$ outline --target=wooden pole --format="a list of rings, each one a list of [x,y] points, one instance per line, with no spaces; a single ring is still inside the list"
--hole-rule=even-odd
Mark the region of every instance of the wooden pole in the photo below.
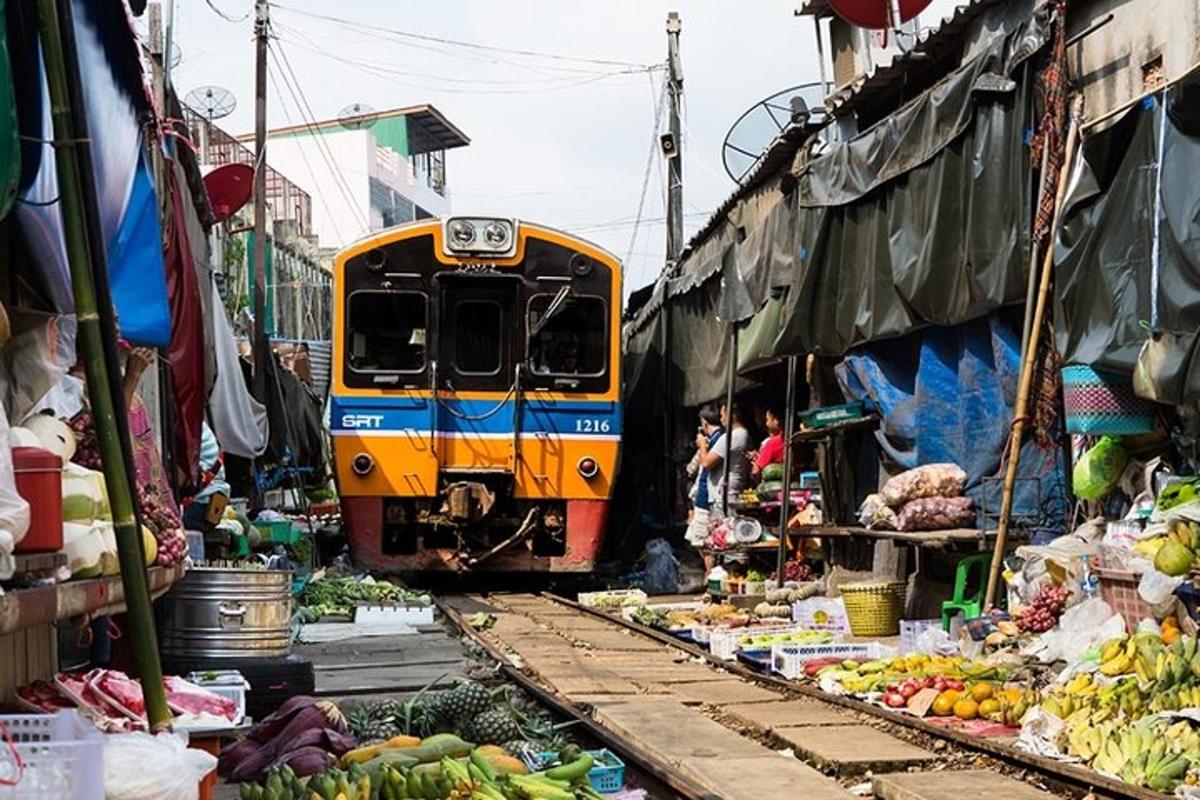
[[[135,666],[141,679],[148,720],[153,730],[169,729],[171,716],[166,700],[159,659],[153,613],[131,483],[124,457],[124,449],[105,352],[87,225],[87,201],[80,174],[80,149],[88,142],[76,135],[62,34],[62,23],[54,0],[38,0],[39,27],[50,100],[61,213],[78,327],[78,344],[85,371],[89,397],[113,519]]]
[[[1007,536],[1011,518],[1015,482],[1019,466],[1022,440],[1027,421],[1026,417],[1031,386],[1050,289],[1054,259],[1054,237],[1057,230],[1079,136],[1079,108],[1076,102],[1072,109],[1063,162],[1058,179],[1053,222],[1042,265],[1042,269],[1035,309],[1030,328],[1029,342],[1021,362],[1021,368],[1009,443],[1007,467],[1002,488],[1001,506],[984,604],[984,609],[992,607],[1007,544]]]
[[[790,511],[790,490],[793,461],[793,445],[797,374],[798,370],[798,355],[790,355],[787,360],[787,379],[783,439],[785,448],[784,457],[784,485],[780,508],[779,543],[777,558],[777,586],[782,587],[785,581],[784,571],[787,558],[788,546],[787,536]]]
[[[253,388],[256,399],[264,404],[267,399],[266,372],[269,355],[266,332],[266,301],[267,293],[265,264],[267,240],[266,217],[266,183],[267,165],[265,156],[266,140],[267,51],[268,44],[269,12],[266,0],[256,0],[255,7],[256,68],[255,111],[255,166],[253,192],[254,210],[254,249],[252,258],[254,281],[253,314]]]
[[[731,322],[729,339],[730,343],[730,357],[728,367],[728,378],[726,400],[726,413],[727,417],[724,436],[725,444],[725,453],[722,463],[723,470],[721,508],[723,516],[730,516],[730,483],[733,452],[732,443],[735,395],[737,371],[738,327],[738,322]]]

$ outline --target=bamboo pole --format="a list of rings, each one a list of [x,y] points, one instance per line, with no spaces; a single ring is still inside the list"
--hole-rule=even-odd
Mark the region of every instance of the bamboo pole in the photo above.
[[[793,445],[797,374],[798,370],[798,356],[793,354],[787,357],[787,379],[783,439],[785,448],[784,457],[784,484],[780,510],[779,533],[779,544],[777,556],[777,586],[782,588],[785,581],[784,574],[788,548],[788,519],[790,515],[790,491],[793,462]]]
[[[1050,289],[1054,259],[1054,237],[1057,230],[1079,136],[1079,109],[1077,100],[1073,105],[1062,166],[1058,178],[1052,227],[1042,264],[1042,269],[1034,314],[1030,327],[1029,344],[1024,350],[1009,442],[1008,460],[1002,491],[1001,505],[996,537],[984,601],[985,610],[992,606],[1007,545],[1007,536],[1011,518],[1015,482],[1019,466],[1021,445],[1027,421],[1026,417],[1031,386]]]
[[[151,603],[129,474],[127,470],[106,360],[87,227],[87,202],[80,178],[79,147],[88,143],[76,136],[62,36],[62,23],[54,0],[37,0],[39,27],[50,99],[61,210],[78,327],[78,342],[85,368],[89,396],[113,518],[135,665],[142,683],[148,720],[153,730],[169,728],[171,719],[163,685]]]

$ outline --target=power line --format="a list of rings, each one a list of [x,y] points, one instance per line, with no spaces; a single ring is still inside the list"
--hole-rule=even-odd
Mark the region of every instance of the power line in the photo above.
[[[336,219],[323,192],[318,192],[319,199],[339,239],[345,241],[345,237],[337,223]],[[279,81],[275,76],[275,72],[269,69],[268,74],[275,83],[276,94],[285,117],[291,126],[292,118],[288,110],[282,93],[279,89]],[[315,181],[317,174],[309,160],[302,142],[298,141],[298,149],[306,167]],[[273,51],[268,51],[274,56]]]
[[[634,73],[625,71],[592,74],[588,77],[574,80],[565,80],[554,85],[540,87],[503,89],[457,88],[429,85],[396,79],[397,74],[402,77],[411,74],[333,53],[315,46],[308,46],[294,39],[276,36],[278,40],[355,68],[365,73],[386,79],[393,84],[426,91],[440,92],[449,94],[482,95],[504,95],[543,94],[553,91],[580,87],[611,78]]]
[[[650,145],[645,166],[635,220],[628,247],[625,262],[629,261],[636,243],[649,186],[650,179],[656,152],[659,144],[658,136],[667,94],[667,85],[664,81],[661,93],[655,106]],[[647,74],[653,87],[653,75]]]
[[[221,18],[230,23],[241,23],[246,21],[251,15],[253,11],[253,3],[250,8],[239,18],[230,16],[219,8],[212,0],[205,0],[208,7]]]
[[[568,83],[579,79],[560,75],[545,75],[536,78],[518,79],[509,78],[501,79],[458,77],[435,74],[411,65],[361,58],[352,59],[356,64],[393,75],[412,77],[476,87],[483,85],[510,86],[541,86]],[[320,45],[310,36],[299,28],[276,23],[275,27],[277,31],[284,31],[304,40],[303,44],[292,39],[287,40],[297,46],[315,53],[329,57],[343,59],[348,58],[331,52]],[[610,70],[605,72],[588,71],[583,74],[608,77],[632,74],[641,74],[644,69],[632,69]]]
[[[370,229],[369,220],[364,219],[351,191],[346,183],[326,142],[315,126],[315,117],[284,51],[276,45],[268,49],[280,70],[285,86],[291,94],[300,114],[303,124],[316,143],[318,151],[330,172],[334,182],[343,199],[351,209],[365,231]]]
[[[408,39],[445,45],[480,51],[502,53],[519,56],[565,62],[583,63],[600,65],[645,68],[647,65],[617,60],[568,55],[522,49],[507,48],[460,40],[446,38],[353,21],[348,19],[301,10],[286,5],[274,4],[279,8],[301,15],[336,23],[348,27],[356,27],[370,31],[386,33]]]

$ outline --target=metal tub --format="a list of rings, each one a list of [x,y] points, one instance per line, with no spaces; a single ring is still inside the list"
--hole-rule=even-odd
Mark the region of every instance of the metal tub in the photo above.
[[[159,642],[162,653],[169,656],[210,658],[263,657],[286,655],[291,648],[291,572],[244,569],[203,567],[190,569],[178,584],[160,600]]]

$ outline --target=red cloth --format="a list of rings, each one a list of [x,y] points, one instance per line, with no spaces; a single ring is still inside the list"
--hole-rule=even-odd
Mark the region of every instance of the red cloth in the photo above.
[[[755,463],[759,470],[761,470],[771,464],[784,463],[784,447],[782,434],[778,433],[770,436],[764,441],[760,449],[758,457]]]
[[[189,483],[195,484],[199,478],[200,439],[205,399],[205,361],[202,308],[197,277],[184,223],[184,198],[173,169],[167,173],[170,184],[172,218],[167,224],[165,260],[171,321],[171,341],[167,352],[171,367],[172,391],[177,414],[174,436],[174,454],[177,467],[184,470]]]

